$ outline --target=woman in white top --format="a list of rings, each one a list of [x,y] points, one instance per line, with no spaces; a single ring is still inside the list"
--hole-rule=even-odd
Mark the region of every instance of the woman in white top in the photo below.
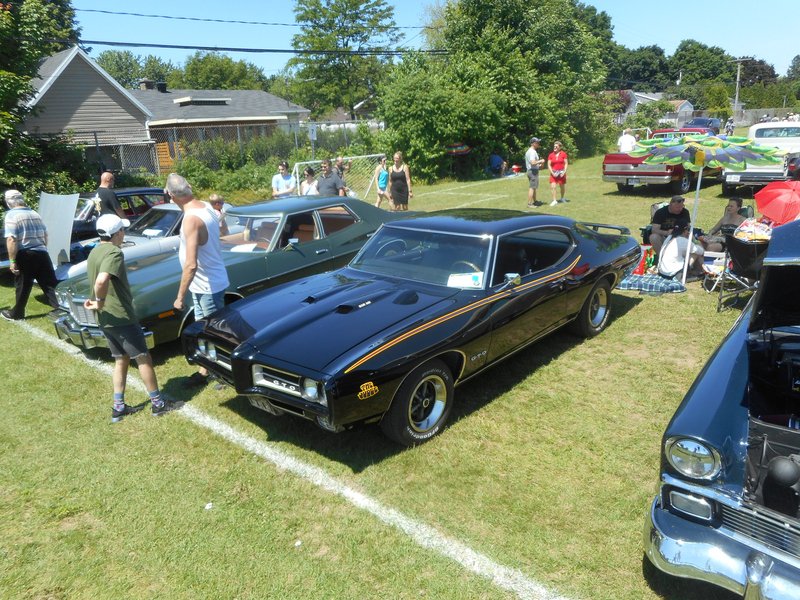
[[[306,167],[303,172],[304,178],[300,185],[300,194],[304,196],[311,195],[319,195],[318,187],[318,183],[315,177],[315,173],[314,169],[310,167]]]

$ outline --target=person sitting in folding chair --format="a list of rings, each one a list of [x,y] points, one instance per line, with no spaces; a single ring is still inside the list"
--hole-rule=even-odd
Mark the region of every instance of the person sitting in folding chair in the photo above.
[[[756,290],[761,268],[769,243],[767,239],[751,240],[745,240],[729,234],[726,238],[726,245],[725,266],[720,277],[717,312],[721,311],[729,299],[738,300],[741,295]]]
[[[670,279],[682,274],[687,252],[690,252],[688,274],[698,277],[705,275],[702,268],[704,251],[701,246],[690,241],[689,236],[690,228],[689,223],[679,222],[664,242],[659,256],[658,271],[661,276]]]
[[[723,252],[725,247],[725,233],[731,233],[745,220],[745,216],[741,214],[743,200],[738,197],[732,197],[729,200],[722,218],[711,228],[707,234],[699,239],[705,250],[712,252]]]

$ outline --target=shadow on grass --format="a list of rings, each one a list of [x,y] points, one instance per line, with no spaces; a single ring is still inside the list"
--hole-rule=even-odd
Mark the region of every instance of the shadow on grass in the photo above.
[[[264,431],[268,439],[273,442],[286,442],[316,452],[332,461],[345,465],[356,474],[404,450],[384,436],[376,424],[357,425],[351,429],[335,434],[322,430],[313,422],[290,415],[276,416],[252,407],[245,397],[236,395],[232,388],[225,387],[223,393],[231,396],[220,404]],[[517,385],[541,365],[546,365],[583,341],[561,329],[504,361],[502,369],[493,368],[472,380],[470,384],[456,389],[454,406],[449,421],[453,423],[482,408],[494,398]],[[613,294],[612,299],[612,316],[614,320],[620,318],[642,301],[642,298]],[[181,387],[183,378],[175,378],[166,383],[164,390],[170,394],[173,385]],[[186,390],[178,390],[175,397],[186,400]]]
[[[659,184],[655,185],[642,185],[633,187],[628,190],[624,190],[616,189],[607,191],[603,196],[618,197],[645,197],[665,200],[678,193],[673,189],[671,184]],[[701,183],[701,189],[705,190],[715,185],[720,185],[722,181],[714,177],[704,177]],[[695,193],[696,188],[696,180],[693,180],[690,190],[684,196]],[[723,197],[720,186],[718,196]]]
[[[642,574],[650,589],[661,598],[668,600],[737,600],[740,596],[717,586],[701,581],[679,578],[666,574],[654,567],[648,558],[643,555],[642,560]]]

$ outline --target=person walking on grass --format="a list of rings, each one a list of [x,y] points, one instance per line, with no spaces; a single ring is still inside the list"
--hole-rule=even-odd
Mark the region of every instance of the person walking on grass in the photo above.
[[[25,309],[33,287],[34,279],[38,282],[53,310],[59,307],[55,292],[57,281],[51,260],[47,250],[47,229],[39,214],[27,206],[22,193],[17,190],[7,190],[5,194],[5,202],[8,209],[4,221],[4,233],[10,264],[10,271],[14,275],[15,293],[15,305],[10,309],[0,311],[0,316],[8,321],[24,319]]]
[[[389,174],[386,166],[387,162],[387,156],[382,156],[379,161],[374,173],[374,178],[376,182],[377,199],[376,200],[375,206],[379,207],[384,199],[388,199],[388,193],[387,191],[389,178]]]
[[[97,312],[97,321],[106,339],[115,363],[112,377],[113,387],[113,402],[111,422],[116,424],[126,416],[140,411],[145,404],[131,406],[125,403],[127,375],[131,359],[135,360],[151,404],[151,415],[160,416],[179,407],[176,403],[166,401],[160,393],[152,359],[149,353],[141,327],[136,319],[131,292],[127,277],[124,257],[121,248],[129,222],[113,214],[105,214],[96,219],[96,229],[101,241],[92,250],[87,261],[88,280],[93,283],[93,297],[83,302],[86,309]]]
[[[550,184],[552,195],[552,201],[549,206],[555,206],[559,203],[570,202],[565,198],[566,176],[568,165],[568,154],[563,150],[561,141],[555,141],[553,151],[549,155],[547,161],[547,167],[550,173]],[[560,191],[560,195],[557,199],[557,187]]]
[[[184,213],[180,236],[179,258],[182,269],[182,274],[176,298],[173,304],[175,309],[182,312],[185,307],[184,298],[187,293],[191,291],[195,321],[204,318],[223,308],[225,291],[229,284],[226,268],[222,257],[219,226],[219,221],[209,204],[194,198],[191,186],[183,176],[173,173],[168,176],[165,190]],[[188,379],[191,385],[205,385],[208,381],[208,371],[203,366]]]

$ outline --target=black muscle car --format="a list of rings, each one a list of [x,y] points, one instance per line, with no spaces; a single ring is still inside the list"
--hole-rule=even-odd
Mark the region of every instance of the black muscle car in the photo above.
[[[329,431],[339,431],[356,423],[380,421],[384,433],[402,445],[414,445],[433,437],[444,426],[453,405],[453,387],[568,322],[583,336],[593,336],[604,329],[609,319],[611,289],[636,266],[642,250],[626,228],[577,222],[565,217],[500,210],[457,210],[434,213],[385,224],[344,269],[304,279],[255,295],[187,328],[182,339],[188,361],[206,366],[215,376],[233,386],[255,406],[274,414],[288,413],[310,419]]]
[[[667,427],[662,440],[658,491],[648,513],[644,531],[645,553],[655,566],[672,575],[706,581],[746,597],[764,600],[795,600],[800,598],[800,300],[800,222],[796,221],[775,228],[764,260],[758,289],[742,314],[698,376]]]

